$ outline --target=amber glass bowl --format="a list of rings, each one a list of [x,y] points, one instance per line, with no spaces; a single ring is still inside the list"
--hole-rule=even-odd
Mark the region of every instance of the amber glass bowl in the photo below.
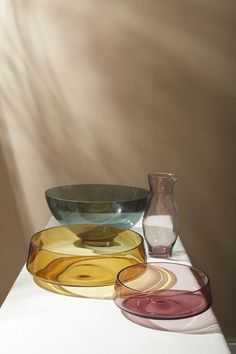
[[[208,275],[200,270],[187,265],[165,262],[150,262],[148,263],[138,264],[125,268],[118,273],[115,288],[115,294],[114,296],[116,305],[126,312],[133,315],[149,319],[181,319],[194,316],[204,312],[211,306],[212,300]]]
[[[102,298],[111,298],[117,273],[122,269],[128,266],[145,261],[146,258],[144,249],[143,238],[137,233],[133,231],[108,225],[68,225],[55,227],[43,230],[35,234],[31,239],[27,263],[27,269],[34,277],[35,282],[43,288],[62,294],[76,296]]]
[[[75,185],[67,185],[54,187],[45,191],[46,200],[49,208],[54,217],[62,224],[107,224],[119,227],[132,228],[138,221],[141,217],[145,209],[149,192],[145,189],[131,186],[103,184],[79,184]]]

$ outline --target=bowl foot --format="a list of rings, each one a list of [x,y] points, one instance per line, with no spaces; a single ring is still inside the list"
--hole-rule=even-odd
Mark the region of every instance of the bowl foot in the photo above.
[[[103,299],[113,299],[113,295],[114,287],[113,285],[94,287],[65,286],[52,283],[45,281],[35,276],[34,277],[34,282],[39,286],[44,289],[58,294],[76,297],[86,298]]]

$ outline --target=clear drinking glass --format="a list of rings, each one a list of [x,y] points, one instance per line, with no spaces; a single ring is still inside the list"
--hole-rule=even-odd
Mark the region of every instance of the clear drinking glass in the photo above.
[[[166,258],[170,257],[172,255],[172,251],[178,235],[178,212],[173,193],[174,191],[174,186],[177,179],[176,175],[172,173],[148,173],[148,179],[150,190],[146,209],[143,218],[143,229],[149,255],[153,257]]]

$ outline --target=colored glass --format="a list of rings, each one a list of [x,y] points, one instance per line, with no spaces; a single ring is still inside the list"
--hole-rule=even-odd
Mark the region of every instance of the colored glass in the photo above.
[[[111,298],[117,273],[122,269],[127,266],[142,262],[146,259],[142,237],[134,231],[106,225],[67,225],[46,229],[37,233],[32,237],[29,250],[27,265],[28,270],[34,277],[35,282],[43,288],[59,293],[68,295],[88,297]]]
[[[148,252],[152,257],[167,258],[172,255],[172,251],[178,235],[178,213],[176,204],[173,196],[174,184],[177,179],[176,175],[169,173],[156,173],[152,174],[148,174],[148,179],[150,190],[147,204],[143,218],[143,227],[144,235],[148,248]]]
[[[211,306],[212,300],[208,276],[203,272],[195,268],[181,264],[161,262],[150,262],[127,267],[119,272],[116,280],[114,297],[116,305],[123,310],[136,316],[153,319],[177,319],[190,317],[201,313],[205,311]]]
[[[55,187],[47,190],[45,194],[48,205],[55,218],[63,224],[109,224],[115,226],[127,228],[132,228],[142,216],[146,205],[148,195],[148,191],[144,189],[130,186],[99,184],[81,184],[79,185],[70,185]]]
[[[183,333],[196,334],[220,333],[220,328],[213,313],[211,309],[208,310],[198,315],[186,318],[179,319],[170,319],[172,320],[164,319],[153,319],[136,316],[126,311],[121,311],[124,316],[129,320],[141,326],[157,330]]]

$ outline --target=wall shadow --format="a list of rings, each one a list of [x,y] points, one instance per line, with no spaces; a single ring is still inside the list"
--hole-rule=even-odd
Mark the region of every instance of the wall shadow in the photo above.
[[[23,228],[20,216],[17,207],[15,195],[11,183],[8,171],[1,148],[0,151],[0,177],[1,181],[0,188],[1,201],[0,216],[0,227],[1,229],[0,244],[0,304],[1,304],[8,292],[26,259],[27,253],[27,245],[25,241]]]

